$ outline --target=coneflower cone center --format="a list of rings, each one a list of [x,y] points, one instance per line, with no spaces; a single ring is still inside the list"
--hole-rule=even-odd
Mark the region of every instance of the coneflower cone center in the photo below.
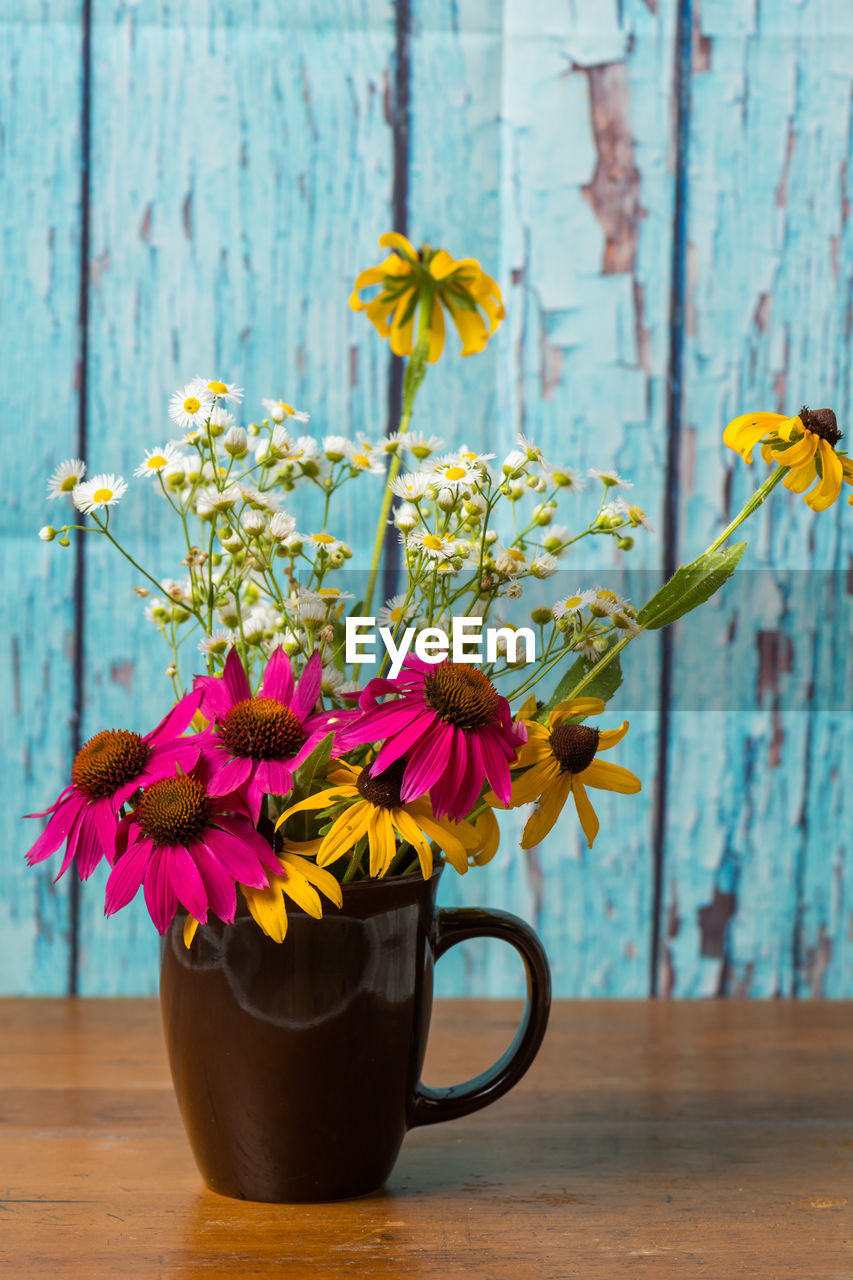
[[[825,440],[834,448],[841,438],[843,434],[838,427],[835,412],[829,408],[811,410],[805,405],[801,410],[799,416],[805,429]]]
[[[265,760],[286,758],[295,754],[305,741],[302,725],[296,713],[275,699],[266,697],[256,697],[243,700],[231,708],[219,725],[220,740],[233,756]]]
[[[485,675],[474,667],[466,664],[449,662],[439,666],[424,678],[424,694],[427,701],[444,721],[462,729],[471,730],[482,728],[493,721],[497,715],[500,703],[499,694]]]
[[[156,845],[171,845],[184,846],[199,835],[210,822],[215,802],[208,795],[202,782],[187,774],[156,781],[144,791],[135,812],[144,834],[152,839]]]
[[[102,730],[90,739],[77,753],[71,771],[73,784],[92,798],[99,798],[111,794],[140,774],[148,759],[151,750],[139,734],[131,730]]]
[[[552,753],[559,763],[563,772],[578,774],[586,770],[591,764],[598,750],[599,730],[580,724],[559,724],[551,732],[549,741]]]
[[[372,777],[367,767],[362,770],[355,783],[361,796],[371,804],[387,808],[397,808],[402,804],[400,790],[406,765],[402,759],[392,763],[387,769]]]

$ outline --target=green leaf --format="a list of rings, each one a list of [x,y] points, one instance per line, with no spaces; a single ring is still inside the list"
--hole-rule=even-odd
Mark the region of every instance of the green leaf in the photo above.
[[[540,722],[547,722],[548,717],[555,707],[569,696],[575,688],[587,675],[596,663],[580,656],[572,665],[559,681],[551,698],[544,708],[538,713],[537,718]],[[609,701],[622,683],[622,673],[620,660],[617,656],[595,676],[593,680],[584,688],[579,696],[599,698],[605,702]]]
[[[667,583],[657,591],[638,613],[637,622],[642,628],[655,630],[667,626],[708,600],[733,574],[746,548],[745,541],[710,553],[706,553],[686,566],[681,566]]]
[[[323,776],[331,757],[331,750],[334,740],[334,734],[330,733],[321,740],[294,773],[294,784],[290,804],[309,795],[315,778]]]

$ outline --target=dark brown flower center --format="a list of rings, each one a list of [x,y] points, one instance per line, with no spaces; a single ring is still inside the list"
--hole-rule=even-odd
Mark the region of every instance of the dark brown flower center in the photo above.
[[[273,698],[256,697],[247,699],[233,706],[218,726],[220,739],[234,757],[248,757],[258,760],[282,759],[294,755],[305,741],[302,725],[296,713]]]
[[[468,664],[447,662],[435,668],[424,680],[424,693],[427,701],[446,722],[466,730],[472,730],[484,727],[496,717],[500,701],[498,692],[482,672]]]
[[[125,730],[104,730],[92,737],[77,754],[72,766],[72,783],[94,799],[109,795],[139,775],[146,763],[151,749],[136,732]]]
[[[584,724],[559,724],[552,730],[549,740],[552,753],[560,764],[562,771],[574,774],[581,774],[590,766],[597,752],[599,740],[599,730]]]
[[[358,776],[356,786],[362,797],[372,804],[388,808],[397,808],[402,804],[400,790],[406,765],[406,761],[401,759],[394,762],[385,770],[373,776],[366,766]]]
[[[135,812],[144,833],[154,841],[155,845],[185,845],[200,834],[209,823],[213,813],[214,801],[207,795],[203,782],[189,775],[180,775],[155,782],[144,791]]]
[[[799,415],[805,429],[825,440],[834,448],[841,438],[843,434],[838,427],[835,412],[829,408],[810,410],[807,406],[803,406]]]

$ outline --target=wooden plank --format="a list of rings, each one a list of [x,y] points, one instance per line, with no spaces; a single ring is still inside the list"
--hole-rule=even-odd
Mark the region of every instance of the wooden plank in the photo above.
[[[0,344],[5,372],[4,439],[16,455],[11,474],[7,467],[0,549],[0,566],[7,617],[0,659],[4,730],[0,747],[0,823],[5,834],[0,862],[0,990],[28,994],[65,991],[68,983],[69,883],[52,884],[59,863],[29,870],[23,856],[38,834],[39,824],[20,820],[23,813],[46,809],[67,783],[70,766],[74,631],[74,552],[37,541],[39,526],[69,520],[67,499],[47,502],[45,480],[57,464],[77,452],[77,314],[79,283],[80,50],[82,9],[77,0],[65,0],[52,6],[49,17],[29,3],[7,4],[0,28],[0,56],[4,70],[0,92]]]
[[[463,362],[453,355],[427,379],[419,420],[448,438],[503,455],[522,429],[550,456],[578,469],[615,466],[638,483],[632,495],[661,527],[672,182],[669,130],[675,4],[522,3],[455,5],[445,0],[415,0],[412,6],[412,101],[409,229],[415,238],[444,243],[456,256],[476,256],[500,279],[509,316],[485,354]],[[658,711],[646,693],[640,700],[615,702],[609,720],[631,716],[632,729],[617,758],[644,777],[642,797],[601,797],[602,832],[592,854],[583,848],[574,814],[567,813],[543,849],[520,855],[518,816],[507,818],[501,850],[491,866],[460,881],[444,876],[442,900],[510,908],[534,922],[546,942],[560,995],[643,994],[648,988],[652,869],[651,842]],[[441,992],[494,995],[521,990],[521,968],[507,949],[480,943],[447,958],[438,972]],[[660,542],[647,536],[629,557],[593,546],[574,555],[565,572],[545,583],[551,602],[621,563],[639,572],[658,566]],[[592,490],[568,506],[564,520],[574,523],[599,501]],[[656,642],[651,640],[642,658],[657,685]],[[638,599],[648,585],[634,580]]]
[[[744,564],[755,572],[724,597],[705,639],[726,678],[724,701],[704,702],[700,691],[708,655],[696,638],[677,637],[667,845],[662,989],[678,995],[850,992],[843,970],[849,926],[849,869],[844,867],[841,833],[849,827],[851,801],[842,781],[850,711],[832,713],[839,700],[838,664],[827,659],[825,619],[839,581],[820,571],[847,568],[851,542],[851,513],[845,502],[817,517],[794,495],[774,495],[770,511],[753,520]],[[701,6],[694,43],[689,164],[688,255],[689,281],[684,450],[680,515],[682,557],[694,556],[722,529],[726,511],[734,514],[765,471],[761,461],[751,470],[721,445],[721,431],[728,418],[751,407],[795,412],[803,402],[835,405],[845,418],[850,412],[849,299],[853,257],[847,224],[853,43],[849,6],[825,0],[764,6],[706,3]],[[811,686],[818,715],[803,712]]]
[[[156,1002],[108,1001],[0,1003],[1,1159],[7,1174],[0,1195],[0,1256],[9,1273],[33,1280],[163,1276],[165,1280],[281,1275],[291,1280],[418,1277],[599,1277],[772,1276],[781,1280],[837,1280],[849,1274],[849,1210],[853,1195],[849,1074],[853,1021],[849,1003],[565,1002],[555,1006],[547,1039],[532,1070],[510,1095],[478,1115],[409,1133],[386,1189],[379,1194],[330,1205],[279,1206],[233,1201],[205,1191],[192,1161],[169,1081]],[[517,1002],[439,1001],[433,1020],[426,1078],[442,1084],[474,1072],[506,1046],[519,1015]]]
[[[236,7],[223,2],[190,5],[179,17],[165,3],[140,7],[96,0],[93,46],[93,201],[91,287],[90,454],[94,465],[130,475],[144,448],[176,435],[165,413],[170,392],[196,373],[214,371],[246,387],[245,421],[261,413],[261,397],[280,395],[312,413],[316,431],[378,434],[384,427],[387,355],[368,324],[346,307],[354,271],[376,260],[376,237],[389,226],[391,140],[385,111],[393,33],[388,7],[377,0],[328,0],[279,6],[265,0]],[[150,727],[170,706],[170,686],[162,674],[170,656],[130,593],[139,577],[96,546],[88,558],[86,732],[108,724]],[[104,925],[100,885],[85,896],[81,936],[81,989],[88,992],[152,991],[157,983],[157,937],[140,903]],[[161,504],[136,480],[115,522],[129,531],[132,553],[166,577],[180,577],[176,538]],[[351,503],[338,533],[364,546],[363,493]]]

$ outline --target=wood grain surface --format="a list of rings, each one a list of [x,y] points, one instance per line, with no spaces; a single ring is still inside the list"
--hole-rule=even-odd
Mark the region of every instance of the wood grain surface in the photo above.
[[[538,1280],[630,1276],[768,1280],[846,1280],[853,1275],[853,1084],[853,1007],[840,1002],[559,1002],[538,1061],[512,1095],[475,1116],[411,1133],[386,1188],[377,1196],[326,1206],[271,1206],[226,1200],[203,1189],[186,1143],[169,1081],[156,1001],[0,1001],[0,1270],[16,1280],[97,1280],[118,1275],[146,1280],[270,1276],[307,1280],[484,1276]],[[520,1007],[514,1002],[445,1001],[436,1008],[425,1076],[431,1083],[451,1083],[483,1067],[509,1043]]]

